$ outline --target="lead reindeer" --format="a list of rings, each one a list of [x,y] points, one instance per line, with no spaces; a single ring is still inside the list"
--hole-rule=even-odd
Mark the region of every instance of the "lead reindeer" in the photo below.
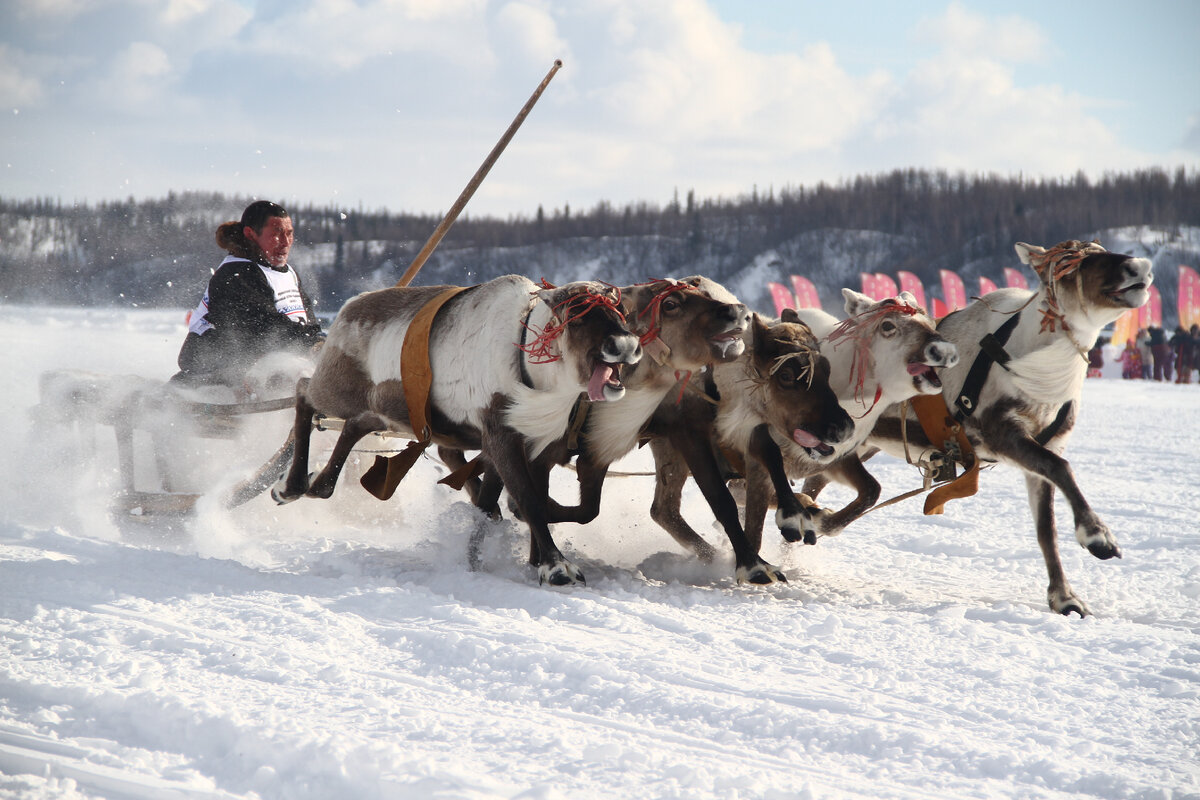
[[[1091,611],[1066,580],[1058,550],[1053,504],[1055,489],[1061,491],[1071,507],[1077,542],[1100,560],[1122,555],[1115,536],[1088,504],[1063,453],[1075,421],[1087,366],[1087,352],[1103,328],[1129,309],[1146,304],[1153,277],[1149,260],[1109,252],[1098,244],[1070,240],[1048,249],[1019,242],[1014,246],[1021,261],[1033,268],[1041,281],[1037,290],[1001,289],[942,319],[937,330],[958,346],[962,359],[956,366],[941,370],[946,417],[961,425],[977,459],[1001,461],[1023,469],[1039,542],[1049,576],[1048,601],[1052,611],[1087,616]],[[900,416],[894,412],[880,420],[868,442],[903,458],[905,435],[914,449],[932,446],[912,417],[902,430]],[[813,493],[820,488],[814,484],[804,489]]]
[[[539,580],[553,584],[574,583],[579,571],[555,546],[547,521],[548,487],[545,474],[530,464],[539,452],[564,433],[581,392],[595,402],[618,402],[625,393],[620,370],[638,364],[643,349],[628,328],[614,288],[594,281],[543,288],[520,276],[507,276],[472,287],[395,287],[362,294],[345,304],[333,323],[311,379],[299,380],[296,392],[295,455],[288,473],[271,492],[278,503],[289,502],[303,496],[330,498],[352,447],[366,434],[387,430],[458,450],[480,450],[516,502],[536,544]],[[308,474],[309,443],[314,412],[346,420],[327,465],[314,478]],[[401,352],[409,359],[410,329],[428,336],[428,347],[414,352],[428,356],[428,413],[409,404],[422,401],[405,396],[420,377],[418,357],[402,365]]]

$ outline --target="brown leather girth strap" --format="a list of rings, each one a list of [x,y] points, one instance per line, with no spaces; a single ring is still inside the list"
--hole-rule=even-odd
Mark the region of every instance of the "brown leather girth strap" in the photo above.
[[[933,489],[925,499],[924,510],[925,515],[943,514],[946,501],[972,496],[977,493],[980,463],[961,425],[949,414],[942,395],[919,395],[910,401],[926,435],[935,449],[966,465],[966,469],[962,475]]]
[[[484,464],[482,460],[482,453],[477,456],[463,466],[436,482],[460,491],[468,481],[477,477],[484,471]]]
[[[419,310],[407,329],[401,352],[401,379],[411,427],[417,438],[398,454],[390,457],[376,456],[374,463],[361,477],[360,484],[373,495],[382,500],[387,500],[393,495],[400,482],[431,442],[433,433],[430,424],[430,390],[432,382],[432,368],[429,355],[429,343],[433,321],[444,304],[469,287],[454,287],[437,294]]]

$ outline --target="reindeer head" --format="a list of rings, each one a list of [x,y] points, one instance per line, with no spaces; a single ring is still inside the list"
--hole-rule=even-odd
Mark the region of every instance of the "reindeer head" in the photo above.
[[[1052,328],[1056,319],[1068,320],[1080,314],[1093,325],[1099,327],[1117,319],[1125,310],[1142,306],[1149,300],[1149,287],[1153,281],[1152,263],[1147,259],[1109,252],[1097,242],[1085,243],[1072,239],[1047,248],[1017,242],[1015,249],[1022,262],[1032,267],[1037,273],[1046,292],[1043,329]]]
[[[886,396],[888,403],[898,402],[918,394],[938,394],[943,386],[935,368],[953,367],[958,361],[957,347],[938,334],[932,320],[910,292],[903,292],[896,297],[875,301],[849,288],[843,288],[847,318],[827,337],[834,347],[854,347],[851,380],[856,383],[856,394],[860,391],[864,393],[860,398],[868,407]],[[876,393],[874,401],[864,394],[872,391]]]
[[[707,365],[736,359],[745,349],[743,338],[749,327],[750,312],[733,294],[716,282],[700,276],[693,276],[679,280],[658,280],[625,288],[627,316],[639,334],[646,350],[658,363],[675,370],[697,370]]]
[[[816,462],[831,461],[835,455],[835,448],[852,436],[855,430],[854,422],[838,402],[838,397],[830,385],[830,364],[820,353],[819,342],[808,327],[800,322],[794,309],[784,309],[781,322],[771,324],[756,314],[753,318],[752,329],[753,346],[746,354],[757,385],[749,390],[763,392],[761,407],[769,426],[804,449],[808,456]]]
[[[643,355],[637,336],[630,331],[620,308],[621,294],[619,290],[606,284],[592,281],[579,281],[556,287],[548,286],[536,292],[536,297],[550,309],[550,320],[532,336],[524,348],[531,363],[545,363],[561,359],[581,386],[586,386],[591,401],[618,400],[625,394],[625,388],[621,381],[621,366],[637,364]]]

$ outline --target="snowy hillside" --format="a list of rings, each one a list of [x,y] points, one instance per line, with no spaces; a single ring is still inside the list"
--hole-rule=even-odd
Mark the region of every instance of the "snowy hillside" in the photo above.
[[[523,562],[527,533],[511,520],[489,526],[480,572],[467,569],[466,542],[481,521],[457,495],[432,483],[438,465],[423,461],[388,504],[377,502],[348,479],[333,499],[276,507],[264,496],[230,512],[207,502],[191,522],[114,525],[104,512],[115,471],[110,429],[99,429],[90,461],[85,434],[31,434],[24,422],[43,370],[69,368],[165,379],[184,333],[179,311],[89,311],[1,306],[0,355],[9,414],[0,481],[0,798],[278,799],[521,798],[528,800],[643,798],[802,800],[849,798],[1197,800],[1200,796],[1200,483],[1200,386],[1089,380],[1071,457],[1084,492],[1120,538],[1125,558],[1101,563],[1074,544],[1065,505],[1058,507],[1065,570],[1096,616],[1067,619],[1047,611],[1044,572],[1019,474],[1003,468],[985,473],[978,497],[952,502],[943,517],[923,517],[916,499],[868,514],[840,536],[811,547],[785,545],[769,521],[763,555],[786,569],[790,583],[765,589],[734,585],[731,555],[694,486],[685,495],[684,513],[725,553],[712,567],[698,564],[649,520],[648,455],[635,453],[611,480],[600,519],[585,527],[557,526],[556,537],[587,574],[587,587],[543,588]],[[255,425],[237,446],[219,442],[181,451],[207,488],[257,464],[283,440],[285,411]],[[887,497],[916,486],[917,474],[902,461],[871,461]],[[558,496],[573,491],[570,472],[555,476]]]

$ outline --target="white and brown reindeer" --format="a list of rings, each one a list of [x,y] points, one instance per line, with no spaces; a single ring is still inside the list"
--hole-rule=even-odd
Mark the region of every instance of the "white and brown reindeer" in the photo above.
[[[794,421],[800,410],[792,406],[801,395],[779,395],[766,402],[733,364],[712,370],[719,398],[714,432],[719,445],[741,458],[745,476],[745,535],[756,551],[760,546],[765,515],[773,499],[777,504],[776,522],[785,540],[815,543],[817,536],[834,536],[877,501],[881,487],[863,466],[856,450],[873,429],[876,421],[890,405],[920,394],[937,394],[942,388],[935,369],[954,365],[958,358],[956,347],[936,332],[933,321],[909,293],[877,301],[852,290],[843,289],[847,319],[841,321],[820,310],[806,309],[789,316],[809,328],[829,369],[828,380],[838,404],[853,423],[845,435],[835,440],[821,440]],[[826,472],[856,489],[856,498],[834,513],[807,503],[792,491],[790,481]],[[659,485],[655,503],[678,502],[678,488],[668,484],[683,482],[669,452],[655,451]]]
[[[565,434],[580,393],[606,404],[621,400],[625,393],[621,371],[639,363],[643,349],[628,328],[615,289],[599,282],[575,282],[559,287],[540,287],[524,277],[509,275],[472,287],[395,287],[364,293],[347,302],[333,323],[311,378],[298,381],[296,392],[295,453],[290,469],[271,492],[277,502],[288,502],[303,496],[329,498],[352,447],[368,433],[387,430],[453,449],[480,451],[515,500],[537,546],[538,580],[555,584],[573,583],[579,571],[556,547],[547,524],[547,474],[532,465],[534,456]],[[313,413],[346,420],[326,466],[314,477],[307,472]],[[418,380],[420,358],[402,366],[409,329],[427,334],[426,397],[406,398]],[[415,431],[413,419],[426,421]]]
[[[1024,470],[1028,497],[1049,578],[1047,597],[1051,610],[1063,614],[1089,615],[1089,609],[1067,581],[1059,555],[1053,506],[1055,489],[1061,491],[1072,509],[1076,541],[1100,560],[1122,555],[1116,538],[1084,498],[1064,453],[1078,410],[1087,364],[1087,352],[1103,328],[1128,310],[1147,303],[1153,270],[1150,260],[1109,252],[1098,244],[1070,240],[1048,249],[1023,243],[1014,245],[1019,258],[1039,275],[1041,285],[1034,291],[1012,288],[997,290],[940,320],[937,331],[956,344],[962,357],[958,364],[940,371],[947,422],[960,424],[977,459],[1005,462]],[[880,419],[868,443],[903,457],[905,436],[911,449],[932,446],[913,417],[903,428],[897,410]],[[819,491],[815,484],[805,491]]]
[[[646,357],[623,373],[626,395],[620,404],[586,404],[586,415],[577,415],[572,431],[536,452],[531,467],[547,480],[550,469],[574,458],[580,486],[579,504],[570,507],[549,501],[548,521],[586,524],[599,516],[603,484],[610,464],[632,451],[645,435],[652,416],[668,396],[674,393],[681,374],[695,373],[714,364],[739,358],[744,349],[751,316],[748,308],[722,285],[700,275],[679,279],[661,279],[619,289],[626,316],[644,348]],[[502,482],[490,468],[471,494],[474,503],[493,514]],[[464,463],[462,454],[444,449],[441,456],[454,467]],[[745,565],[750,569],[770,569],[751,551]],[[531,560],[536,557],[538,543],[531,540]],[[513,417],[518,420],[527,412],[515,409]]]
[[[734,362],[715,366],[691,389],[662,403],[647,428],[656,465],[656,487],[650,516],[680,543],[708,563],[713,560],[717,551],[691,528],[680,512],[682,489],[690,472],[733,546],[738,581],[762,584],[787,581],[784,573],[758,556],[759,542],[748,537],[741,523],[737,502],[727,486],[729,462],[744,472],[746,462],[761,457],[757,447],[768,443],[767,422],[811,451],[813,459],[826,460],[853,434],[854,424],[830,386],[830,362],[820,354],[817,340],[789,308],[777,323],[755,314],[745,353]],[[747,452],[732,452],[717,445],[716,427],[719,416],[734,409],[759,416],[762,424],[752,432]]]

